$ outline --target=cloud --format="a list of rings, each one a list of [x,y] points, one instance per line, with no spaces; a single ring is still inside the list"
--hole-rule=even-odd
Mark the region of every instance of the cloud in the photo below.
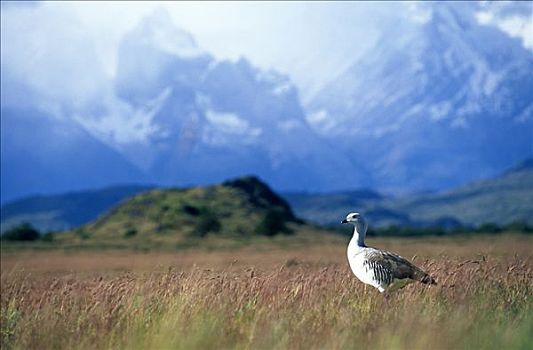
[[[209,2],[45,2],[37,6],[20,8],[8,7],[2,14],[2,27],[7,29],[5,37],[12,42],[18,41],[30,48],[37,46],[46,51],[47,61],[41,66],[62,56],[64,69],[73,69],[71,76],[87,85],[96,75],[88,72],[85,77],[79,69],[85,62],[75,65],[76,57],[69,55],[69,50],[85,47],[85,52],[78,54],[78,59],[86,56],[97,63],[103,75],[113,78],[116,72],[117,48],[122,37],[139,23],[142,18],[160,8],[169,13],[174,23],[191,33],[198,42],[198,46],[218,58],[235,60],[242,56],[248,57],[256,66],[266,69],[275,69],[290,76],[296,83],[304,97],[310,96],[324,81],[337,75],[375,42],[378,37],[378,29],[391,24],[402,5],[390,3],[341,3]],[[28,35],[12,26],[22,18],[31,19],[32,28],[28,28],[33,35]],[[13,57],[17,58],[17,51],[3,44]],[[85,68],[92,70],[95,63]],[[71,62],[75,67],[70,68],[67,61]],[[47,76],[57,73],[52,70]],[[39,46],[38,41],[45,39]],[[311,68],[314,74],[308,74]],[[61,41],[66,46],[60,47]]]
[[[408,16],[409,19],[416,23],[420,24],[424,24],[429,22],[432,18],[433,13],[431,6],[425,3],[419,2],[407,2],[406,5]]]
[[[9,81],[17,83],[38,96],[38,100],[33,102],[38,105],[60,104],[68,109],[76,109],[84,107],[92,100],[101,96],[107,82],[93,45],[93,41],[79,24],[79,21],[68,12],[52,10],[45,6],[11,6],[2,9],[1,18],[1,45],[2,75],[9,74]],[[19,95],[20,103],[26,104],[31,102]],[[11,99],[16,98],[15,94],[11,95]],[[8,101],[13,104],[18,101]]]
[[[113,87],[116,72],[118,48],[122,38],[140,23],[142,19],[158,9],[168,13],[173,23],[191,33],[200,48],[220,59],[236,59],[244,55],[255,65],[265,69],[274,69],[288,75],[296,84],[305,103],[329,81],[339,76],[383,36],[394,36],[401,32],[400,26],[421,25],[431,20],[433,3],[319,2],[208,2],[43,2],[20,5],[2,2],[1,20],[2,104],[33,104],[60,117],[73,116],[102,138],[110,138],[122,144],[129,139],[140,140],[157,131],[150,125],[152,109],[148,106],[141,106],[139,111],[116,97]],[[494,26],[511,36],[521,39],[524,46],[533,50],[533,31],[531,17],[532,3],[498,3],[471,4],[471,8],[480,7],[475,16],[481,24]],[[160,37],[162,45],[172,50],[168,37],[164,35]],[[322,123],[321,114],[309,116],[310,122]],[[285,93],[288,85],[281,85],[273,93]]]
[[[475,15],[477,22],[483,25],[495,26],[507,34],[511,37],[520,39],[525,49],[533,50],[533,2],[516,2],[504,1],[506,2],[483,3],[479,10]]]

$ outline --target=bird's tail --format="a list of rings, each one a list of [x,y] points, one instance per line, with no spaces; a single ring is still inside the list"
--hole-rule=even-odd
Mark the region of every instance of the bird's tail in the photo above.
[[[424,274],[426,275],[419,281],[425,284],[437,285],[437,281],[428,274]]]
[[[428,274],[421,270],[420,270],[415,273],[415,279],[420,282],[425,284],[436,285],[437,285],[437,283],[435,279]]]

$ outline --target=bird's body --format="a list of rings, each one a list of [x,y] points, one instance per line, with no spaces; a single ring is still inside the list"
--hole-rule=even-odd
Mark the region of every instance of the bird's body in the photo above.
[[[354,234],[348,246],[347,253],[349,264],[354,275],[361,281],[376,288],[381,292],[391,291],[402,287],[411,282],[418,281],[427,284],[436,284],[435,280],[426,273],[404,258],[393,253],[366,246],[364,241],[367,225],[363,218],[357,213],[350,213],[342,223],[352,223],[354,226]]]

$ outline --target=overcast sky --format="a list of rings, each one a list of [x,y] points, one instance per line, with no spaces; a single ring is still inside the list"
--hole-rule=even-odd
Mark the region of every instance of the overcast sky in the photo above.
[[[377,2],[217,2],[83,2],[52,2],[15,4],[2,2],[2,74],[8,71],[16,79],[32,79],[32,85],[51,94],[57,93],[71,82],[75,82],[79,90],[68,93],[81,94],[100,89],[100,79],[111,79],[115,72],[118,45],[121,37],[144,17],[160,7],[168,11],[176,25],[192,34],[201,48],[219,58],[235,59],[245,55],[255,65],[265,68],[273,68],[289,75],[298,86],[304,99],[310,96],[318,85],[340,73],[344,67],[365,51],[382,35],[394,36],[398,25],[415,25],[432,17],[430,7],[417,3]],[[532,2],[519,4],[482,4],[478,13],[478,20],[487,25],[493,25],[522,41],[525,47],[533,49]]]

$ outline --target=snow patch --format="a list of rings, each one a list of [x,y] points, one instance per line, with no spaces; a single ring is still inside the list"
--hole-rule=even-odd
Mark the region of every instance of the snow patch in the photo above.
[[[302,124],[299,120],[293,119],[291,120],[286,120],[279,123],[278,124],[279,128],[285,132],[287,133],[296,129],[302,125]]]
[[[149,16],[144,19],[141,25],[141,33],[146,33],[146,36],[140,35],[141,40],[145,40],[148,44],[153,44],[161,50],[183,58],[194,58],[206,54],[203,50],[199,48],[191,34],[177,27],[168,13],[163,8],[158,8]]]
[[[248,121],[240,117],[238,114],[229,112],[218,112],[208,108],[205,112],[205,116],[209,124],[204,130],[203,141],[208,144],[215,145],[230,145],[235,144],[235,142],[243,144],[253,144],[263,132],[262,128],[252,127]]]
[[[113,97],[108,97],[109,101],[103,101],[108,107],[108,114],[97,117],[80,113],[76,113],[73,118],[79,123],[91,134],[105,143],[118,146],[126,144],[138,142],[145,143],[154,135],[161,136],[164,132],[153,121],[153,117],[157,114],[171,94],[173,88],[167,87],[156,97],[139,108],[135,109],[127,103]]]
[[[409,18],[415,23],[422,24],[426,24],[432,19],[433,15],[431,8],[425,4],[420,3],[416,2],[409,2],[405,5],[407,5],[407,11]]]
[[[429,111],[431,120],[436,121],[444,119],[450,112],[452,109],[452,105],[450,102],[446,101],[430,106]]]
[[[515,120],[519,123],[525,123],[531,120],[533,120],[533,103],[530,103],[523,111],[523,112],[518,115]]]
[[[486,96],[490,96],[495,90],[498,85],[503,78],[503,74],[498,74],[490,72],[488,72],[485,77],[485,81],[483,87],[484,92]]]
[[[423,111],[424,107],[425,107],[423,103],[417,103],[410,107],[409,110],[404,114],[407,116],[413,116],[418,114]]]
[[[293,89],[293,86],[290,81],[287,81],[274,87],[271,91],[272,94],[276,96],[284,95],[285,94],[289,92]]]
[[[326,109],[322,109],[315,112],[309,113],[306,118],[308,122],[312,125],[318,124],[327,121],[328,117],[328,113]]]
[[[249,123],[238,115],[234,113],[221,112],[217,112],[208,108],[205,113],[206,118],[211,124],[213,126],[224,132],[235,134],[244,134],[249,128]]]
[[[468,124],[465,118],[464,117],[460,117],[455,119],[454,119],[451,124],[451,127],[454,128],[460,129],[464,129],[468,128]]]
[[[313,129],[318,132],[322,134],[327,134],[328,131],[332,130],[338,126],[337,121],[331,117],[326,109],[321,109],[315,112],[312,112],[306,115],[306,120]]]
[[[305,119],[310,126],[316,129],[317,129],[317,127],[327,121],[328,117],[327,119],[328,114],[326,110],[324,109],[323,109],[315,111],[309,112],[305,115]]]

